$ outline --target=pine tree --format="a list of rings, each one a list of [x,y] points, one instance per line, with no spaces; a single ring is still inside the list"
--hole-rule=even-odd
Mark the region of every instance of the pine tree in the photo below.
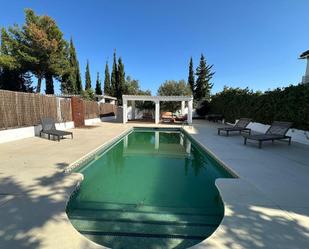
[[[191,89],[192,95],[194,94],[195,88],[195,80],[194,76],[193,61],[191,56],[189,66],[189,70],[188,83]]]
[[[47,73],[46,75],[45,73],[46,88],[45,92],[47,93],[45,94],[54,94],[54,89],[53,78],[51,73]]]
[[[100,95],[102,95],[101,82],[99,76],[99,72],[97,72],[96,86],[95,90],[95,94]]]
[[[52,77],[60,78],[65,74],[68,67],[69,67],[68,54],[68,43],[64,40],[63,35],[56,23],[51,17],[43,15],[41,16],[36,15],[32,9],[26,9],[25,12],[26,19],[25,24],[22,29],[16,28],[11,30],[15,35],[16,44],[19,46],[18,58],[23,64],[28,65],[29,69],[38,79],[38,83],[36,91],[40,93],[42,80],[45,76],[46,83],[49,84],[46,88],[46,92],[50,93],[54,91],[53,89]]]
[[[105,72],[104,87],[104,94],[107,95],[112,95],[111,90],[111,80],[109,70],[108,63],[106,62]]]
[[[86,81],[85,86],[85,90],[91,89],[91,83],[90,72],[89,65],[89,61],[87,61],[86,69],[85,78],[85,83]]]
[[[111,95],[116,97],[117,93],[118,79],[118,71],[116,55],[116,49],[114,52],[113,59],[113,63],[111,77]]]
[[[118,60],[118,80],[117,95],[118,103],[122,104],[122,95],[124,94],[125,88],[125,74],[124,65],[122,61],[121,56]]]
[[[212,70],[213,65],[207,65],[206,59],[204,58],[203,54],[201,54],[200,63],[196,71],[197,78],[195,86],[194,96],[195,100],[199,101],[204,99],[209,100],[210,98],[210,92],[213,85],[211,82],[210,82],[215,72],[212,72],[211,68]]]
[[[15,58],[14,56],[16,52],[14,45],[15,43],[7,32],[3,27],[1,33],[0,61],[0,89],[10,90],[14,91],[33,92],[32,82],[32,78],[30,73],[28,73],[28,69],[20,64]]]

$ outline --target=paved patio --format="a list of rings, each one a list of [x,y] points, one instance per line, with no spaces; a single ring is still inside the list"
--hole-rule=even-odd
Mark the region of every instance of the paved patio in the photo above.
[[[240,176],[240,179],[217,179],[217,185],[221,193],[226,208],[224,220],[214,234],[203,243],[194,246],[195,249],[218,248],[309,248],[309,147],[295,143],[290,146],[283,142],[278,142],[274,145],[266,144],[260,151],[254,143],[244,147],[241,137],[237,136],[224,137],[215,135],[217,125],[202,121],[196,121],[193,127],[186,127],[186,130]],[[74,129],[74,140],[66,139],[59,143],[37,138],[31,138],[0,145],[0,248],[18,249],[29,248],[75,249],[82,248],[104,248],[86,239],[73,228],[68,219],[65,212],[66,203],[77,182],[82,179],[79,174],[63,175],[62,170],[73,162],[102,144],[109,141],[136,124],[131,123],[126,125],[111,123],[102,123],[91,129]]]
[[[238,175],[240,179],[220,179],[216,182],[225,205],[225,216],[223,222],[212,236],[208,240],[193,248],[233,248],[278,248],[294,249],[309,248],[309,146],[293,143],[289,147],[286,142],[265,143],[259,150],[256,143],[249,143],[245,147],[241,136],[218,136],[216,132],[218,125],[213,123],[207,123],[203,121],[197,121],[192,129],[187,129],[195,139],[206,147]]]

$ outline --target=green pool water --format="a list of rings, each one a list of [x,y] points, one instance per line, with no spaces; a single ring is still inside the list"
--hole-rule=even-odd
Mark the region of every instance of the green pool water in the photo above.
[[[79,189],[71,198],[68,204],[67,213],[74,227],[81,233],[96,243],[115,249],[146,249],[187,248],[204,240],[214,232],[223,218],[224,208],[218,191],[215,185],[216,178],[229,178],[233,176],[221,166],[192,140],[179,130],[163,129],[134,129],[131,133],[125,136],[106,150],[97,155],[95,159],[83,166],[78,171],[85,175]]]

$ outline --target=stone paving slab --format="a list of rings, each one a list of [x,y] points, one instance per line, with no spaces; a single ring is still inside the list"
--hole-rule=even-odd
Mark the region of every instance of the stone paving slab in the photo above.
[[[188,132],[221,160],[238,175],[240,179],[218,179],[216,183],[225,205],[225,215],[222,222],[213,235],[206,240],[191,248],[198,249],[212,248],[235,249],[255,248],[296,249],[309,248],[309,196],[308,192],[309,186],[309,146],[293,143],[290,147],[286,143],[264,144],[263,149],[259,149],[253,144],[245,147],[241,136],[218,136],[216,132],[217,124],[199,121],[195,124],[194,129],[187,129]]]
[[[281,142],[265,145],[261,151],[253,143],[245,147],[240,136],[217,136],[216,129],[219,125],[197,120],[193,127],[185,127],[188,132],[241,177],[237,179],[218,179],[216,183],[221,194],[225,205],[225,216],[220,226],[210,238],[193,247],[194,249],[225,248],[233,249],[244,248],[294,248],[298,249],[309,248],[309,197],[308,193],[309,185],[309,147],[294,143],[291,147]],[[19,249],[27,248],[70,249],[79,249],[105,248],[90,241],[75,230],[68,219],[65,210],[66,204],[71,193],[77,184],[82,178],[81,174],[73,173],[65,176],[62,171],[71,163],[133,126],[155,126],[151,124],[136,124],[132,123],[125,125],[114,123],[102,123],[91,129],[74,129],[74,139],[64,139],[60,143],[39,138],[29,138],[0,145],[0,248]]]

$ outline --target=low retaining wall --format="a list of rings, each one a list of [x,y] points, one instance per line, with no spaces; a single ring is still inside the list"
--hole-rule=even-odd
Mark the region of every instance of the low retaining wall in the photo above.
[[[0,143],[4,143],[32,137],[37,136],[39,136],[39,133],[42,128],[41,125],[37,125],[39,126],[33,126],[18,128],[14,129],[0,130]],[[116,116],[109,116],[107,117],[90,119],[86,119],[85,121],[85,125],[91,125],[102,122],[107,121],[115,120]],[[74,127],[74,123],[75,122],[71,121],[70,122],[58,123],[56,123],[56,128],[60,130],[73,129]]]
[[[41,125],[37,125],[39,126],[32,126],[19,128],[13,129],[1,130],[0,133],[0,143],[3,143],[31,137],[38,136],[41,129],[42,129]],[[74,124],[71,120],[70,122],[60,123],[56,123],[56,128],[62,130],[70,129],[74,128]]]

